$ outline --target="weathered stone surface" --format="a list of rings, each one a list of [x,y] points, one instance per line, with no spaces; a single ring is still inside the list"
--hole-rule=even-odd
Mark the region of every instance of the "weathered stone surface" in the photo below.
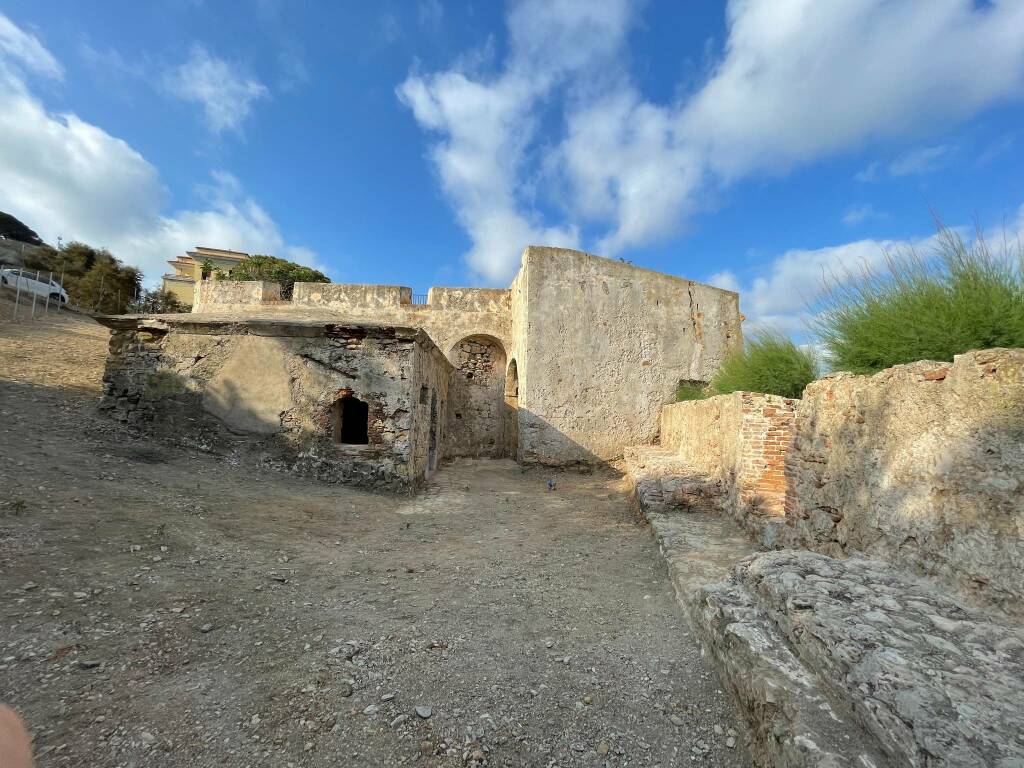
[[[550,464],[603,461],[621,458],[625,446],[652,443],[657,433],[661,406],[672,401],[679,380],[709,380],[726,353],[742,341],[737,294],[572,250],[530,246],[523,255],[521,268],[512,288],[514,348],[519,374],[519,449],[522,460]]]
[[[698,472],[675,452],[656,446],[633,446],[625,448],[624,465],[632,486],[631,501],[647,518],[656,513],[703,511],[723,508],[727,502],[723,497],[722,483],[703,473]]]
[[[141,428],[202,449],[251,455],[260,464],[334,481],[393,491],[416,489],[437,466],[443,455],[444,426],[451,366],[422,330],[398,327],[330,323],[282,318],[241,320],[210,315],[184,315],[159,318],[119,318],[108,321],[114,326],[104,380],[105,394],[100,406],[115,417]],[[365,445],[342,439],[340,425],[345,397],[366,403]]]
[[[204,409],[216,416],[230,429],[241,433],[272,434],[282,431],[281,415],[293,408],[290,377],[285,365],[288,349],[278,339],[255,336],[244,336],[239,339],[234,353],[209,381],[201,395]]]
[[[785,551],[754,556],[739,563],[732,581],[703,590],[700,610],[692,612],[724,666],[731,686],[750,688],[750,679],[737,674],[735,636],[759,632],[757,655],[767,658],[791,651],[813,681],[831,700],[851,708],[855,717],[894,766],[1024,766],[1024,631],[1015,624],[999,622],[949,597],[940,584],[913,576],[883,561],[855,558],[840,560],[812,552]]]
[[[281,302],[280,285],[274,282],[260,281],[236,281],[207,279],[196,283],[192,308],[193,312],[205,312],[228,311],[234,309],[245,309]]]
[[[809,385],[797,409],[794,443],[785,460],[789,486],[786,502],[788,544],[836,555],[866,553],[946,579],[967,596],[1024,616],[1024,350],[995,349],[958,355],[952,364],[925,361],[894,367],[873,376],[835,374]]]
[[[879,768],[889,764],[868,744],[869,738],[849,713],[833,705],[812,675],[788,647],[781,634],[758,605],[754,595],[729,580],[736,565],[752,554],[754,546],[744,531],[728,517],[691,508],[692,514],[665,513],[640,503],[665,558],[676,594],[703,648],[739,706],[749,728],[748,746],[758,765],[803,768]]]
[[[663,407],[661,412],[660,451],[674,457],[674,468],[669,474],[663,466],[657,472],[662,475],[672,474],[682,490],[682,506],[710,503],[732,517],[764,546],[772,547],[778,539],[783,522],[786,481],[784,471],[785,455],[792,439],[794,412],[798,401],[770,395],[745,392],[737,392],[703,400],[674,403]]]
[[[450,358],[455,367],[450,387],[446,454],[453,457],[503,457],[507,449],[505,434],[506,423],[505,402],[506,356],[501,344],[497,339],[485,336],[471,336],[459,342],[452,351]]]
[[[472,432],[451,424],[455,453],[471,456],[512,454],[518,461],[562,465],[619,460],[626,445],[649,443],[657,434],[660,405],[671,402],[680,381],[708,380],[725,354],[742,341],[737,294],[570,249],[529,246],[523,251],[521,267],[509,289],[431,288],[426,303],[414,303],[411,289],[401,286],[295,283],[291,301],[272,301],[261,284],[204,281],[192,310],[198,314],[225,310],[236,311],[245,319],[319,316],[345,322],[368,322],[422,328],[458,368],[466,342],[485,337],[496,341],[493,358],[506,366],[486,399],[481,387],[453,379],[453,400],[462,400],[475,419],[488,423],[484,442],[462,439]],[[518,391],[513,403],[501,392],[510,369],[518,374]]]

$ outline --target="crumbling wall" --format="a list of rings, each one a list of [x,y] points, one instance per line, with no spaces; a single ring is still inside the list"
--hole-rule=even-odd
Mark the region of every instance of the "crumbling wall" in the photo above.
[[[663,407],[661,417],[661,446],[677,453],[691,479],[701,479],[705,486],[702,497],[716,501],[721,508],[734,517],[748,532],[769,547],[777,540],[785,512],[786,479],[785,472],[785,456],[792,439],[795,410],[799,401],[761,393],[736,392],[702,400],[679,402]]]
[[[238,281],[207,279],[196,283],[192,308],[192,313],[217,312],[235,310],[246,310],[268,304],[281,303],[280,286],[277,282],[257,281]]]
[[[424,416],[418,404],[420,386],[426,383],[439,411],[445,410],[450,365],[423,332],[406,328],[260,320],[149,320],[108,318],[114,328],[104,381],[105,393],[100,407],[123,422],[208,450],[254,454],[260,462],[328,480],[387,490],[408,490],[420,485],[426,474],[425,460],[420,460],[413,445],[414,420]],[[339,443],[336,427],[337,402],[347,396],[368,404],[366,445]]]
[[[485,335],[498,339],[506,353],[510,343],[510,307],[509,290],[465,288],[430,288],[427,304],[413,304],[411,289],[407,287],[318,283],[295,283],[292,302],[281,305],[277,310],[297,316],[312,312],[336,316],[339,320],[399,325],[424,329],[438,347],[449,356],[457,343],[466,336]]]
[[[872,376],[833,374],[808,386],[797,409],[794,444],[786,459],[788,544],[837,555],[859,552],[882,557],[927,574],[945,577],[963,590],[1011,611],[1024,612],[1024,350],[997,349],[960,354],[952,364],[924,361],[895,367]]]
[[[726,353],[742,341],[737,294],[576,251],[532,246],[524,251],[518,289],[525,292],[525,346],[516,350],[520,376],[520,409],[519,450],[522,460],[551,464],[603,461],[621,457],[626,445],[651,443],[657,435],[660,407],[672,401],[679,380],[708,381]]]

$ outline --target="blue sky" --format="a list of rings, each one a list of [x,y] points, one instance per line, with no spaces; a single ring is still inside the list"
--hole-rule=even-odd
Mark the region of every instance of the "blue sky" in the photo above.
[[[566,245],[632,261],[639,265],[740,290],[742,307],[753,323],[799,334],[823,274],[878,261],[883,250],[921,242],[932,233],[932,212],[949,224],[1019,234],[1024,227],[1024,5],[1020,0],[834,0],[735,0],[731,3],[562,0],[495,2],[396,1],[375,3],[182,0],[94,3],[5,0],[0,11],[0,208],[21,217],[49,241],[79,239],[106,247],[156,281],[166,260],[194,244],[267,252],[318,265],[337,281],[403,284],[423,293],[430,284],[506,286],[527,243]]]

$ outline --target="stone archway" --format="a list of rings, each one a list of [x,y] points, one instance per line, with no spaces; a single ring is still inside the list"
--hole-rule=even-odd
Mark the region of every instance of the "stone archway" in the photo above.
[[[505,398],[506,354],[501,342],[492,336],[482,335],[470,335],[457,342],[447,355],[454,366],[448,393],[447,426],[445,433],[445,456],[452,456],[496,458],[507,455],[505,434],[506,410]]]

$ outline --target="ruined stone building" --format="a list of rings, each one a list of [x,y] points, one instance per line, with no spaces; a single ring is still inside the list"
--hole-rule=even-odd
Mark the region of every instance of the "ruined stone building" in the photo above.
[[[102,406],[123,421],[220,450],[256,449],[264,461],[323,478],[382,488],[415,489],[443,460],[458,457],[511,457],[521,462],[560,465],[599,463],[621,457],[625,446],[651,442],[658,436],[660,406],[673,401],[679,382],[708,381],[727,351],[742,341],[737,294],[574,250],[530,246],[523,253],[520,269],[508,289],[432,288],[425,303],[414,303],[411,289],[400,286],[296,283],[291,300],[281,301],[279,286],[273,283],[204,281],[197,285],[192,314],[105,318],[113,331]]]

